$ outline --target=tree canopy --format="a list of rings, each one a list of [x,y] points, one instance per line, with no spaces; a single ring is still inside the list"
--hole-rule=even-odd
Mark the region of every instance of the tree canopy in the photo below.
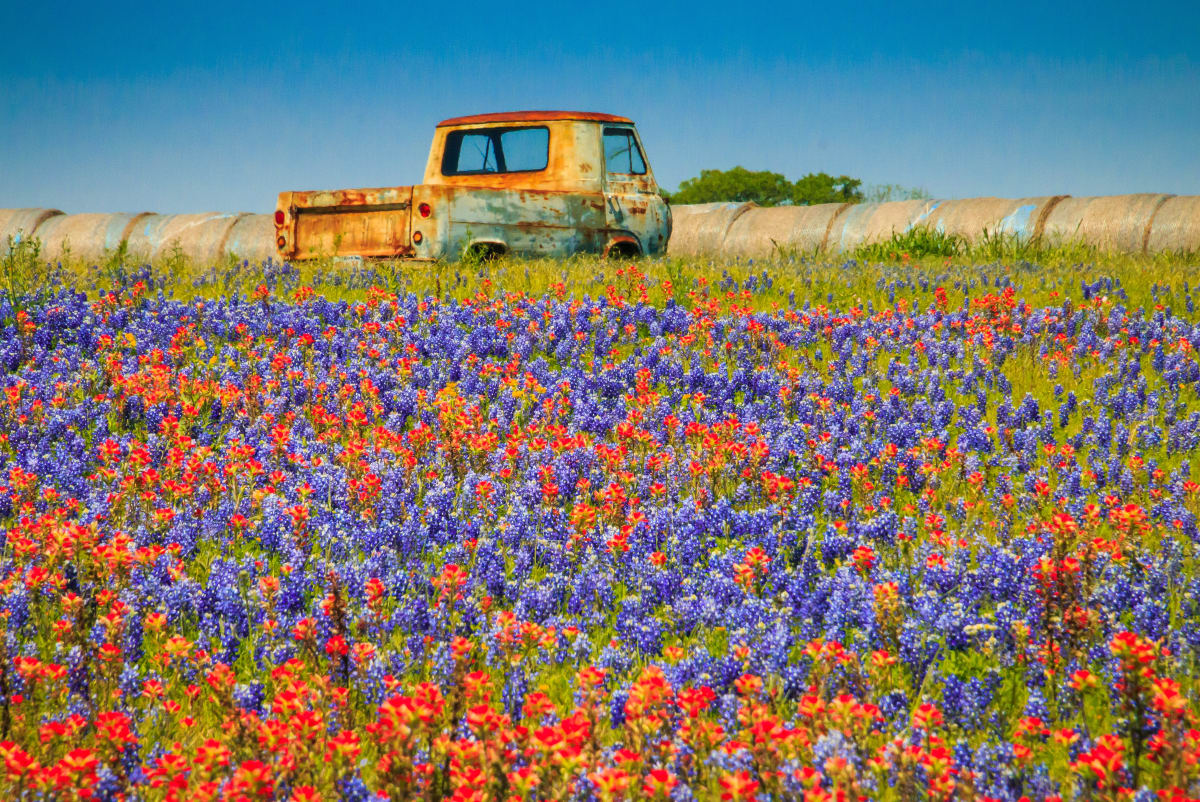
[[[864,196],[861,190],[862,181],[845,175],[832,176],[823,172],[807,174],[793,183],[791,197],[794,205],[811,205],[827,203],[861,202]]]
[[[781,174],[768,171],[753,171],[737,166],[728,170],[702,170],[699,176],[683,181],[678,190],[668,198],[672,204],[682,204],[733,201],[742,202],[751,201],[761,206],[792,205],[806,205],[841,202],[858,202],[863,200],[862,181],[848,176],[832,176],[825,173],[810,173],[793,182]]]
[[[752,201],[761,206],[773,206],[790,200],[793,186],[782,174],[766,171],[752,171],[739,166],[727,170],[702,170],[699,176],[682,182],[677,192],[671,194],[671,202],[679,204],[703,203],[718,201]]]

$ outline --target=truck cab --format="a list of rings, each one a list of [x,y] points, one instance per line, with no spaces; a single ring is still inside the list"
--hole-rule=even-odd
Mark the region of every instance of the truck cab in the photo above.
[[[467,251],[560,257],[582,252],[629,256],[665,253],[671,226],[670,210],[660,193],[632,119],[590,112],[535,111],[477,115],[444,120],[436,127],[422,184],[408,187],[281,193],[275,215],[277,252],[285,261],[331,255],[425,260],[454,259]]]

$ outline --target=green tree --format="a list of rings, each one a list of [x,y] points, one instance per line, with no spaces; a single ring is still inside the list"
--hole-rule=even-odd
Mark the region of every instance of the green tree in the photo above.
[[[761,206],[772,206],[788,202],[792,196],[793,186],[782,174],[766,171],[750,171],[740,166],[727,170],[702,170],[699,176],[683,181],[678,190],[668,198],[672,204],[689,204],[734,201],[752,201]]]
[[[752,171],[739,166],[727,170],[702,170],[699,176],[683,181],[676,192],[666,196],[672,204],[694,204],[712,202],[753,202],[761,206],[791,205],[808,205],[826,203],[860,202],[864,199],[861,180],[845,176],[831,176],[825,173],[809,173],[793,183],[779,173],[767,171]]]
[[[792,184],[791,201],[796,205],[811,205],[829,203],[861,202],[864,196],[861,190],[862,181],[845,175],[835,177],[822,172],[807,174]]]

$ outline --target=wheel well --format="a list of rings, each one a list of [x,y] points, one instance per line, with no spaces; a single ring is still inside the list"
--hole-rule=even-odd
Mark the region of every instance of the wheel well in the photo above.
[[[473,257],[486,260],[505,255],[508,251],[507,247],[504,243],[491,241],[477,241],[470,244],[464,248],[464,255],[468,255]]]
[[[640,256],[642,252],[636,240],[626,237],[613,240],[606,249],[604,255],[607,257],[623,259],[624,258],[634,258]]]

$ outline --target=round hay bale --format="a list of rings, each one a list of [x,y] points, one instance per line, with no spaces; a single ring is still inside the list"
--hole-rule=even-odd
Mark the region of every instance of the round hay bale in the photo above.
[[[37,235],[43,244],[43,254],[51,261],[60,260],[66,256],[91,261],[102,259],[105,253],[115,250],[138,220],[150,214],[144,212],[135,214],[127,213],[105,214],[91,213],[56,216],[49,219],[39,227]]]
[[[900,201],[892,201],[874,204],[874,209],[864,222],[861,242],[872,243],[888,240],[896,233],[903,233],[923,221],[938,202],[926,198]]]
[[[785,206],[749,209],[734,220],[724,238],[724,253],[731,255],[749,257],[766,257],[781,249],[789,249],[804,252],[814,252],[821,249],[829,226],[844,204],[821,204],[809,206]]]
[[[0,252],[6,253],[8,248],[8,237],[12,236],[16,240],[36,236],[36,231],[46,220],[64,214],[61,210],[42,208],[22,208],[18,209],[0,209]]]
[[[1048,214],[1044,228],[1045,236],[1051,242],[1068,242],[1077,241],[1102,250],[1112,250],[1138,254],[1146,250],[1150,232],[1150,222],[1171,195],[1143,193],[1126,195],[1073,198],[1064,199]]]
[[[668,247],[668,255],[721,254],[726,233],[737,218],[751,208],[757,208],[754,203],[732,202],[672,206],[673,225]]]
[[[928,217],[929,223],[938,230],[973,242],[983,237],[985,233],[993,236],[999,234],[1027,240],[1037,237],[1042,211],[1057,203],[1061,196],[1043,196],[1017,199],[1006,199],[989,197],[942,201]]]
[[[223,255],[232,255],[253,263],[258,263],[271,259],[279,260],[275,245],[275,229],[272,215],[260,214],[248,214],[239,218],[230,230],[223,245]]]
[[[851,250],[866,240],[868,234],[867,223],[880,204],[859,203],[845,207],[833,220],[826,238],[825,249],[830,251],[837,252]]]
[[[236,213],[210,213],[169,215],[155,231],[157,242],[152,245],[151,259],[157,261],[166,258],[178,249],[189,260],[200,265],[212,264],[222,256],[222,249],[228,234],[240,215]]]
[[[1172,197],[1166,200],[1154,216],[1150,224],[1150,231],[1147,243],[1147,252],[1175,251],[1184,252],[1200,252],[1200,195]]]

